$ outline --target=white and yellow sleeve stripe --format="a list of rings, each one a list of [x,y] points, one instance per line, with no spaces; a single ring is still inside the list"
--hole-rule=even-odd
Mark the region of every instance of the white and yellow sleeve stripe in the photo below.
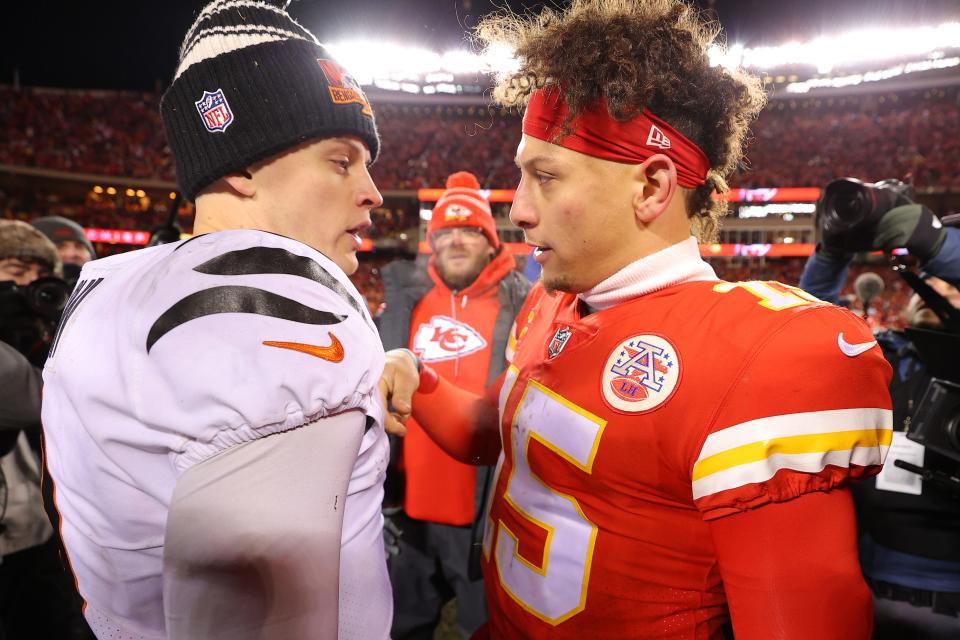
[[[757,419],[729,427],[709,435],[694,466],[692,476],[693,498],[698,499],[748,484],[768,481],[781,469],[816,474],[829,465],[840,467],[879,465],[883,463],[892,438],[892,411],[871,407],[790,414]]]

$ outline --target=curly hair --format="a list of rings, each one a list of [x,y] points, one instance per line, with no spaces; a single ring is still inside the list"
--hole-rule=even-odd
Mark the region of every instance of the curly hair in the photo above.
[[[546,9],[538,15],[521,16],[507,12],[487,17],[477,27],[476,38],[487,47],[511,47],[519,61],[520,69],[501,75],[492,95],[501,106],[523,108],[534,91],[549,84],[560,89],[570,112],[561,127],[561,135],[569,133],[571,121],[601,98],[605,98],[611,118],[626,122],[646,107],[704,150],[711,166],[704,185],[684,190],[691,230],[702,242],[715,240],[720,220],[728,212],[725,200],[713,200],[710,194],[727,192],[726,178],[741,166],[747,128],[766,102],[759,79],[740,71],[710,65],[708,50],[720,36],[719,24],[706,20],[684,0],[574,0],[566,11]]]

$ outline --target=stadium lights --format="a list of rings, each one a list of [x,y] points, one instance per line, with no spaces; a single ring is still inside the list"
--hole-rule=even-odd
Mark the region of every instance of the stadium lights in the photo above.
[[[788,84],[785,90],[789,93],[808,93],[811,89],[822,88],[838,88],[848,86],[855,86],[867,82],[873,82],[888,79],[909,73],[960,66],[960,57],[940,58],[898,65],[886,69],[835,77],[823,78],[814,78],[801,82],[793,82]]]
[[[465,75],[473,73],[502,73],[517,69],[518,64],[509,47],[503,45],[490,47],[482,54],[461,50],[453,50],[442,54],[417,47],[411,47],[390,43],[367,41],[348,41],[326,45],[361,85],[378,85],[376,80],[388,80],[399,83],[406,81],[451,82],[456,75]]]
[[[727,49],[715,45],[709,52],[711,64],[734,68],[742,67],[762,71],[794,66],[807,66],[824,75],[844,66],[894,60],[911,61],[887,69],[833,79],[816,79],[826,86],[847,86],[930,69],[947,68],[959,64],[950,52],[960,49],[960,22],[947,22],[937,26],[906,28],[855,30],[833,36],[826,36],[803,42],[790,42],[777,46],[748,48],[741,44],[734,44]],[[455,78],[472,75],[498,75],[515,71],[520,63],[507,45],[493,45],[479,53],[463,50],[438,52],[419,47],[380,41],[357,40],[329,44],[328,47],[361,85],[412,93],[457,93],[462,91]],[[475,83],[488,84],[489,79],[478,77]],[[799,83],[793,92],[804,92]]]
[[[771,47],[746,48],[741,45],[733,45],[726,53],[719,47],[713,47],[710,52],[711,63],[731,68],[743,67],[764,70],[797,65],[815,67],[819,73],[829,73],[836,67],[854,64],[896,59],[924,57],[943,57],[942,50],[960,48],[960,22],[949,22],[933,27],[886,29],[872,29],[852,31],[835,36],[818,38],[808,42],[793,42]]]

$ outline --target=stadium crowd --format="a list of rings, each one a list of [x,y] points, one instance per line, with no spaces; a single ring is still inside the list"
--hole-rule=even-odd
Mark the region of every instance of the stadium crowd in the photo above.
[[[916,186],[960,187],[960,140],[954,135],[960,125],[960,91],[956,88],[831,99],[812,98],[772,101],[756,123],[748,150],[750,168],[734,177],[732,186],[819,186],[838,175],[855,175],[868,180],[912,176]],[[0,164],[131,178],[174,179],[172,162],[159,119],[158,97],[148,93],[51,90],[0,86]],[[520,136],[519,117],[477,107],[382,104],[376,109],[384,153],[371,172],[381,190],[401,190],[440,185],[447,174],[464,168],[477,175],[483,185],[493,187],[513,186],[518,176],[512,159]]]
[[[855,175],[867,180],[911,176],[916,186],[960,187],[960,140],[954,134],[960,127],[960,91],[956,88],[895,94],[826,99],[775,100],[758,118],[748,150],[749,168],[735,176],[732,186],[755,187],[775,185],[820,186],[838,175]],[[64,90],[2,86],[0,92],[0,164],[113,177],[174,180],[173,166],[159,116],[158,97],[151,93]],[[520,135],[518,116],[478,107],[381,104],[377,110],[384,151],[371,173],[381,190],[409,190],[440,185],[446,175],[463,168],[473,171],[484,185],[495,187],[515,184],[518,175],[512,158]],[[131,230],[156,228],[167,220],[171,199],[130,197],[121,189],[115,194],[89,192],[82,198],[55,191],[0,192],[1,217],[27,221],[43,215],[60,215],[77,221],[85,227]],[[721,260],[713,262],[720,276],[729,280],[769,279],[796,284],[802,268],[802,258],[744,262]],[[881,272],[889,287],[871,309],[870,323],[877,327],[899,327],[902,322],[897,313],[908,295],[899,279]],[[385,207],[373,211],[374,226],[366,234],[372,239],[396,236],[415,227],[418,220],[404,209]],[[384,296],[378,273],[384,259],[366,258],[354,278],[375,314]],[[189,203],[182,204],[175,221],[184,232],[192,231],[193,209]],[[97,243],[100,256],[123,251],[128,247]],[[856,310],[859,304],[848,285],[842,296]],[[850,281],[865,267],[854,267]]]
[[[960,127],[960,99],[954,91],[933,91],[925,96],[913,95],[804,101],[801,109],[781,101],[764,111],[752,129],[754,137],[746,150],[751,169],[734,179],[737,186],[749,187],[780,186],[820,186],[840,175],[857,176],[868,181],[911,176],[916,187],[960,188],[960,139],[955,135]]]

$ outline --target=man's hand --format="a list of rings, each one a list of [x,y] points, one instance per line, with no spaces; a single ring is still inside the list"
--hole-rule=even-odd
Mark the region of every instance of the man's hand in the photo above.
[[[392,558],[400,554],[399,540],[403,533],[403,531],[394,520],[394,516],[398,515],[403,510],[399,507],[382,508],[384,520],[383,534],[386,560],[388,561]]]
[[[406,435],[406,429],[403,424],[410,416],[412,412],[412,397],[419,385],[419,375],[416,358],[408,349],[394,349],[386,353],[386,361],[382,377],[378,385],[385,412],[385,430],[390,434],[401,436]]]

